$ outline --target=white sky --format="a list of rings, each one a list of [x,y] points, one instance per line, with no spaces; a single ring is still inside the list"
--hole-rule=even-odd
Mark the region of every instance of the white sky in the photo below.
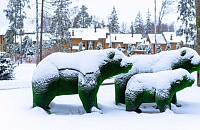
[[[94,15],[100,18],[99,21],[103,20],[106,22],[112,11],[114,5],[117,12],[120,24],[123,22],[127,23],[129,26],[132,20],[134,22],[136,16],[139,10],[142,14],[143,19],[145,22],[146,16],[146,14],[149,7],[152,16],[151,17],[152,20],[154,20],[154,0],[73,0],[73,3],[79,5],[80,8],[83,4],[84,5],[89,9],[87,10],[90,15]],[[7,1],[9,0],[1,0],[0,13],[0,26],[8,26],[9,24],[7,19],[6,21],[5,13],[3,13],[3,8],[4,10],[7,6]],[[35,17],[35,0],[30,0],[31,2],[31,6],[33,6],[31,10],[27,10],[27,16],[26,23],[28,23],[30,24],[31,19]],[[164,22],[173,22],[177,20],[175,13],[176,13],[176,9],[174,12],[164,18]],[[159,10],[161,5],[161,0],[157,0],[157,14]],[[25,28],[30,28],[30,25],[26,24],[25,23]],[[177,3],[173,8],[172,10],[176,8],[177,7]],[[34,28],[33,24],[32,26],[31,24],[32,28]],[[40,1],[42,0],[38,0]]]

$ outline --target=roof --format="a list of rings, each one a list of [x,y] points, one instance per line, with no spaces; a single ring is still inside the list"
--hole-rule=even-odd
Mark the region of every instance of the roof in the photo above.
[[[74,36],[72,36],[72,40],[74,38],[82,38],[82,40],[91,40],[91,41],[95,40],[99,40],[101,38],[106,38],[106,33],[110,33],[109,32],[108,28],[102,28],[104,29],[96,28],[96,33],[94,28],[69,28],[70,33],[71,31],[71,36],[73,31],[74,31]]]
[[[165,39],[167,42],[168,43],[176,43],[181,41],[180,38],[181,37],[177,37],[175,32],[163,32],[163,36],[164,34]],[[171,38],[172,35],[172,40]]]
[[[156,34],[156,39],[158,44],[166,44],[166,42],[162,34]],[[149,36],[150,43],[155,44],[155,34],[148,34],[148,38]]]
[[[131,43],[132,44],[136,44],[138,42],[143,42],[142,38],[142,34],[133,34],[133,36],[132,38],[132,34],[111,34],[111,41],[114,42],[122,42],[123,44],[127,44]],[[106,39],[106,43],[110,43],[110,36]]]

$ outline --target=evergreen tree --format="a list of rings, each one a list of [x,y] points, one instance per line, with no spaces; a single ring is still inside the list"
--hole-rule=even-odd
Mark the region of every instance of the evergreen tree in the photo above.
[[[69,51],[72,43],[71,42],[71,35],[68,29],[69,29],[71,24],[70,17],[70,7],[69,7],[72,2],[70,1],[72,0],[56,0],[52,5],[56,8],[55,13],[54,17],[53,15],[51,26],[50,29],[52,34],[56,39],[56,46],[58,51],[60,51],[64,52]]]
[[[32,40],[33,39],[29,38],[29,36],[25,36],[23,40],[22,47],[23,54],[25,58],[31,56],[35,54],[35,48],[32,42]]]
[[[131,43],[129,43],[127,47],[127,55],[129,58],[132,54],[133,47]]]
[[[83,7],[81,7],[79,12],[75,18],[74,25],[78,26],[76,27],[87,28],[91,25],[92,21],[92,17],[90,17],[87,11],[88,8],[84,5],[81,6]]]
[[[176,49],[180,49],[181,47],[179,41],[176,46]]]
[[[162,48],[160,44],[158,44],[156,48],[156,53],[160,53],[162,50]]]
[[[108,27],[109,25],[109,32],[112,33],[119,33],[119,26],[117,13],[115,9],[115,7],[113,7],[113,10],[108,20],[109,24]]]
[[[8,28],[4,37],[5,43],[7,47],[7,49],[6,49],[8,54],[11,56],[12,55],[13,55],[12,49],[13,51],[14,47],[13,49],[14,45],[14,41],[13,41],[16,29],[15,31],[15,28],[13,26],[9,26],[9,28]]]
[[[143,49],[141,43],[139,43],[141,42],[137,43],[137,50],[142,50]]]
[[[139,11],[135,19],[134,27],[135,29],[135,33],[140,34],[142,34],[143,38],[144,36],[144,28],[143,19],[141,14],[140,11]]]
[[[119,45],[115,48],[118,49],[120,51],[122,51],[122,48],[120,44],[117,44]]]
[[[153,54],[153,48],[151,42],[146,49],[146,54]]]
[[[98,41],[96,49],[98,50],[102,50],[103,48],[101,43],[99,42]]]
[[[89,43],[88,50],[93,50],[93,43],[90,41]]]
[[[79,48],[78,51],[80,51],[78,52],[83,51],[83,43],[81,41],[79,44]]]
[[[148,34],[152,34],[154,31],[153,32],[154,28],[153,23],[151,20],[151,15],[149,9],[148,9],[146,22],[145,29],[145,36],[144,34],[145,38]]]
[[[134,28],[134,24],[132,20],[130,28],[131,34],[134,34],[135,32]]]
[[[0,58],[0,80],[10,80],[14,78],[14,70],[15,66],[10,60],[10,59],[5,57],[5,54],[2,55],[1,53]]]
[[[171,44],[169,43],[167,43],[165,50],[166,51],[170,51],[171,49]]]
[[[182,24],[177,32],[177,34],[181,36],[184,35],[185,35],[185,44],[188,44],[190,42],[194,42],[195,44],[197,36],[196,33],[195,16],[196,18],[195,9],[195,1],[193,0],[180,0],[179,2],[178,9],[179,15],[178,20],[182,21]]]

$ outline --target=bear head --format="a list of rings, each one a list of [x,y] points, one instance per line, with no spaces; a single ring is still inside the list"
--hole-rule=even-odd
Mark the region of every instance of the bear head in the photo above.
[[[200,70],[200,57],[196,51],[190,48],[184,47],[180,49],[179,48],[178,53],[179,53],[178,62],[174,63],[172,66],[173,69],[182,68],[186,69],[189,73],[193,73],[192,72]]]
[[[107,56],[104,61],[104,62],[100,67],[101,76],[102,75],[106,77],[106,78],[110,77],[123,73],[127,73],[132,67],[132,63],[130,62],[128,57],[126,56],[120,51],[116,49],[106,49],[107,51]]]

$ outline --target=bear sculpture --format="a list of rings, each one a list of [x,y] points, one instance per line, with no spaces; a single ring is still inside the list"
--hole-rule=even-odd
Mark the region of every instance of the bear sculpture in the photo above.
[[[125,98],[126,110],[129,111],[135,111],[141,114],[141,109],[140,111],[139,106],[143,103],[157,102],[156,103],[157,105],[160,111],[160,112],[164,112],[169,105],[170,110],[171,108],[171,101],[175,93],[187,87],[191,87],[194,82],[195,81],[193,77],[189,72],[184,69],[175,69],[177,70],[162,71],[155,73],[145,73],[139,74],[132,76],[130,80],[128,82],[127,87],[125,93]]]
[[[50,102],[57,96],[62,95],[78,94],[82,102],[84,108],[87,113],[91,112],[97,108],[97,94],[99,87],[104,80],[115,75],[123,73],[127,73],[132,67],[132,63],[129,63],[128,57],[127,57],[121,52],[115,49],[107,49],[103,50],[91,50],[74,53],[54,53],[48,56],[41,61],[36,68],[34,72],[32,80],[33,102],[33,107],[40,106],[48,112]]]
[[[200,57],[195,50],[194,50],[190,48],[184,47],[178,50],[164,51],[154,55],[134,55],[130,57],[130,60],[133,65],[132,69],[127,73],[116,76],[115,81],[115,102],[116,104],[121,103],[125,104],[125,92],[127,84],[130,78],[134,75],[141,73],[151,73],[168,70],[173,70],[178,68],[182,68],[186,69],[189,73],[200,70]],[[176,95],[175,93],[174,96],[172,100],[172,103],[176,104],[178,107]]]

